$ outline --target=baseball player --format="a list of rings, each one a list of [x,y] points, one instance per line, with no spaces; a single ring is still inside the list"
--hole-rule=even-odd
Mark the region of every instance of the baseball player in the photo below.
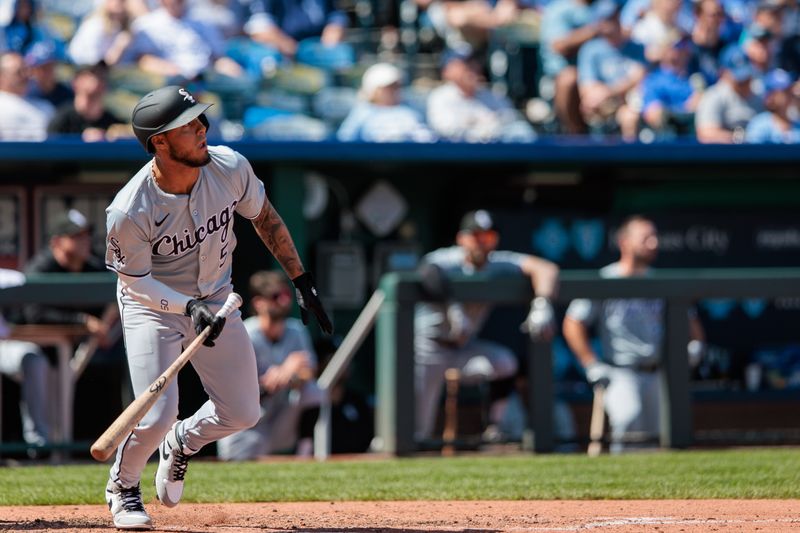
[[[34,459],[37,454],[36,448],[47,444],[49,437],[48,406],[50,402],[48,384],[49,362],[39,346],[33,343],[7,339],[11,329],[0,311],[0,378],[5,374],[21,383],[20,413],[24,440],[31,446],[27,453]],[[0,290],[25,284],[25,275],[15,270],[0,268]]]
[[[283,274],[275,271],[261,271],[251,275],[250,282],[251,305],[256,314],[244,321],[256,354],[259,382],[262,391],[260,420],[254,427],[228,436],[218,441],[218,456],[224,460],[246,460],[283,450],[298,448],[298,454],[311,445],[310,438],[301,443],[297,442],[303,412],[319,406],[321,393],[315,379],[317,357],[308,333],[299,320],[290,317],[292,298],[288,282]]]
[[[259,389],[254,351],[238,310],[225,319],[214,316],[231,292],[231,257],[237,242],[232,230],[234,212],[250,219],[263,242],[293,281],[303,320],[307,324],[309,311],[315,315],[322,330],[330,334],[333,328],[317,295],[312,275],[304,270],[288,230],[266,196],[263,184],[255,175],[248,161],[240,154],[224,146],[207,146],[208,119],[203,113],[211,106],[199,102],[183,87],[167,86],[145,95],[134,108],[131,119],[134,133],[148,153],[155,155],[119,192],[107,210],[107,267],[118,274],[118,295],[131,380],[135,394],[139,396],[207,325],[212,331],[191,361],[210,399],[191,416],[178,422],[178,387],[174,381],[118,448],[104,495],[118,529],[152,529],[151,520],[144,508],[139,487],[141,473],[149,457],[158,449],[159,463],[155,477],[156,494],[163,506],[174,507],[180,500],[189,459],[205,445],[253,425],[259,420]]]
[[[563,324],[563,334],[570,348],[584,367],[587,379],[593,385],[599,384],[607,387],[604,406],[609,419],[611,438],[610,452],[617,453],[623,451],[625,438],[633,432],[650,439],[659,434],[660,422],[659,406],[661,381],[660,372],[661,349],[664,332],[664,301],[660,299],[611,299],[599,302],[579,298],[570,303]],[[646,276],[657,255],[658,239],[656,227],[649,219],[636,215],[623,222],[616,235],[621,259],[601,269],[600,276],[607,278]],[[696,342],[690,344],[691,350],[702,350],[704,335],[702,327],[696,316],[690,316],[690,334]],[[602,358],[595,353],[589,341],[589,328],[597,322],[602,345]]]
[[[553,332],[554,311],[550,302],[557,290],[559,270],[555,264],[535,256],[508,251],[496,250],[499,236],[490,213],[485,210],[477,210],[466,214],[462,219],[455,246],[435,250],[424,257],[419,270],[423,288],[432,300],[440,300],[417,305],[415,311],[415,337],[416,439],[430,438],[434,425],[447,368],[458,368],[464,380],[498,380],[511,377],[517,372],[517,360],[509,348],[496,343],[476,338],[491,309],[489,304],[478,302],[459,303],[448,300],[447,280],[452,274],[474,275],[480,272],[491,274],[520,273],[530,277],[536,293],[530,312],[523,326],[533,336],[550,337]],[[499,425],[505,410],[506,400],[498,400],[490,407],[489,420],[492,425]]]

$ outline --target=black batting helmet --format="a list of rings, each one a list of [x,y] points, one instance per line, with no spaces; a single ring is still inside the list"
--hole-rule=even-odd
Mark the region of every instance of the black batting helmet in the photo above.
[[[148,153],[154,153],[155,151],[150,140],[154,135],[182,126],[198,117],[208,130],[209,122],[203,113],[212,105],[198,102],[185,88],[176,85],[172,85],[155,90],[144,96],[136,105],[132,113],[132,127],[137,138]]]

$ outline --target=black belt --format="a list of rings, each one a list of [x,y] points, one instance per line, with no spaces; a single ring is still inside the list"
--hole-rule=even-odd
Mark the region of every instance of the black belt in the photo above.
[[[633,370],[638,372],[647,373],[653,373],[657,372],[660,368],[660,362],[656,362],[635,364],[636,365],[618,365],[611,363],[611,366],[618,368]]]
[[[464,345],[455,340],[439,339],[434,339],[436,343],[440,346],[444,348],[455,350],[461,349]]]

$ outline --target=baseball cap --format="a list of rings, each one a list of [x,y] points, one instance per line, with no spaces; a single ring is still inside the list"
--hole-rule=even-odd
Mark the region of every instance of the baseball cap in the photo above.
[[[732,45],[723,52],[721,59],[721,64],[724,69],[730,72],[733,77],[736,81],[745,81],[755,76],[755,70],[746,54],[738,45]]]
[[[595,0],[591,6],[591,17],[594,23],[609,19],[618,14],[620,7],[619,3],[615,0]]]
[[[54,62],[58,60],[58,55],[55,44],[49,41],[38,41],[32,45],[25,55],[24,58],[25,64],[29,67],[37,67],[49,63]]]
[[[371,96],[377,89],[389,86],[401,82],[403,75],[400,69],[388,63],[378,63],[369,67],[365,72],[362,78],[362,90],[365,96]]]
[[[494,222],[489,212],[483,209],[478,209],[480,210],[470,211],[463,216],[460,224],[459,231],[469,232],[482,231],[488,231],[494,229]]]
[[[764,86],[764,94],[767,95],[773,92],[787,90],[793,83],[792,76],[786,71],[782,69],[774,69],[767,73],[763,80]]]
[[[59,236],[70,236],[78,234],[91,229],[91,225],[83,214],[74,208],[62,213],[55,218],[52,225],[51,234],[52,237]]]
[[[439,63],[440,69],[443,69],[453,61],[457,61],[470,62],[476,58],[475,54],[470,50],[468,49],[461,50],[457,49],[449,49],[442,53]]]
[[[746,32],[749,37],[756,40],[765,39],[769,39],[774,35],[768,29],[761,25],[757,23],[753,23],[748,27]]]

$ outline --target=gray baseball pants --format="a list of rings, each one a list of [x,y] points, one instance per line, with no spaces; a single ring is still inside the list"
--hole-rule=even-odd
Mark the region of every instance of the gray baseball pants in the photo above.
[[[48,406],[48,390],[49,364],[47,358],[35,343],[12,340],[0,340],[0,374],[5,374],[21,384],[20,410],[23,429],[23,438],[27,443],[37,445],[45,445],[49,437]]]
[[[417,439],[429,438],[434,428],[443,387],[445,371],[449,368],[456,368],[461,371],[462,383],[478,382],[482,380],[492,381],[514,376],[518,367],[517,360],[512,351],[506,347],[490,341],[474,339],[458,350],[442,347],[434,353],[426,351],[418,342],[415,358],[416,429],[415,434]],[[427,346],[431,343],[423,343]]]
[[[194,451],[226,436],[256,424],[260,416],[259,395],[255,353],[239,313],[236,309],[227,319],[224,327],[213,348],[201,346],[190,360],[210,398],[192,416],[183,420],[178,432],[185,446]],[[196,336],[191,318],[181,315],[157,312],[124,295],[119,298],[129,368],[134,394],[138,397],[174,361]],[[119,447],[110,472],[112,480],[124,486],[132,486],[138,483],[146,463],[178,416],[178,383],[173,380],[134,430]],[[212,312],[217,312],[224,302],[227,292],[220,292],[205,300]]]

